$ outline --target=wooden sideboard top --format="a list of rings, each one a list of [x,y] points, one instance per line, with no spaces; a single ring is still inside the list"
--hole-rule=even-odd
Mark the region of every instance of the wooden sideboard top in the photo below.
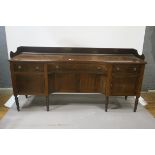
[[[19,47],[15,53],[11,52],[10,55],[11,58],[10,61],[20,61],[25,62],[29,61],[36,62],[64,62],[68,61],[75,62],[95,62],[116,63],[138,63],[143,64],[147,63],[144,60],[144,55],[138,55],[137,51],[133,49],[126,49],[106,48],[78,48],[60,47]]]

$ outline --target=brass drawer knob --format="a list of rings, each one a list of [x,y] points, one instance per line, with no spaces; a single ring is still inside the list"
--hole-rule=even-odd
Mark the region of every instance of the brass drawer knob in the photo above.
[[[18,65],[18,66],[19,71],[22,67],[21,65]]]
[[[59,69],[59,65],[56,65],[56,69]]]
[[[39,67],[37,66],[36,65],[35,70],[39,70]]]
[[[135,71],[138,69],[136,67],[132,69]]]
[[[98,66],[97,68],[98,70],[102,68]]]
[[[115,69],[118,71],[121,69],[118,67]]]

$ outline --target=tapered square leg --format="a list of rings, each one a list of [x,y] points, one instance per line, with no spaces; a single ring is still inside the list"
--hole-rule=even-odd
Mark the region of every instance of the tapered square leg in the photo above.
[[[28,98],[28,95],[25,95],[26,98]]]
[[[105,112],[107,112],[108,108],[109,100],[109,96],[106,96],[106,100],[105,107]]]
[[[15,95],[15,101],[17,108],[18,111],[20,111],[19,103],[17,95]]]
[[[48,112],[49,110],[49,96],[46,96],[46,106]]]
[[[136,112],[138,104],[139,98],[140,97],[136,96],[134,108],[134,112]]]

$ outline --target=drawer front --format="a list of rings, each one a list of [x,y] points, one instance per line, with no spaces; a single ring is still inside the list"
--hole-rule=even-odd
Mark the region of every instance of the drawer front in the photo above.
[[[121,73],[119,74],[124,73],[139,73],[140,69],[140,66],[138,65],[130,64],[132,65],[128,64],[115,64],[117,65],[113,65],[113,72],[114,74]]]
[[[75,64],[71,63],[73,64],[61,63],[56,63],[54,64],[48,64],[48,72],[55,72],[64,71],[68,71],[83,72],[92,72],[101,73],[105,74],[107,72],[107,68],[106,65],[102,64],[104,65],[100,64],[83,64],[85,63],[81,64]]]
[[[44,70],[44,65],[39,63],[31,63],[27,62],[25,63],[14,63],[13,67],[14,65],[13,69],[14,68],[15,73],[16,72],[43,72]]]

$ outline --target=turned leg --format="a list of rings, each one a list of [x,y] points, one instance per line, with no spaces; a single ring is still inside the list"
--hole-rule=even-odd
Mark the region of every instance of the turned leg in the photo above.
[[[125,100],[127,100],[127,96],[125,96]]]
[[[26,98],[28,98],[28,95],[25,95]]]
[[[20,111],[19,103],[17,95],[15,95],[15,100],[18,112],[19,111]]]
[[[46,96],[46,103],[47,111],[49,111],[49,96]]]
[[[138,102],[139,97],[137,96],[136,96],[134,108],[134,112],[136,112],[137,108]]]
[[[109,101],[109,96],[106,96],[106,100],[105,107],[105,112],[107,112]]]

